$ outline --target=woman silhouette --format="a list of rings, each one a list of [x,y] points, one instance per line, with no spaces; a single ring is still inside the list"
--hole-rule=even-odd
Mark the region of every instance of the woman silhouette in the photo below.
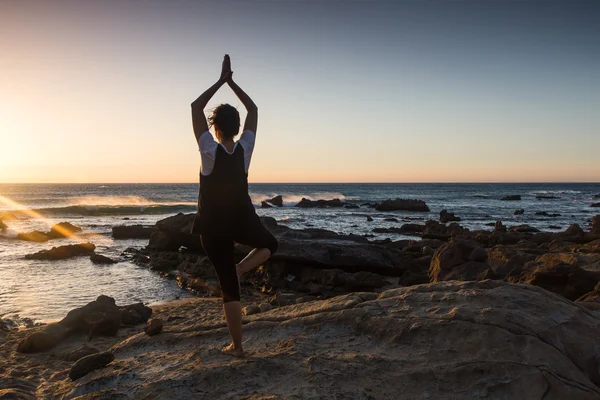
[[[222,353],[240,357],[244,356],[242,341],[242,315],[240,297],[239,277],[265,262],[276,251],[278,244],[276,238],[264,227],[256,213],[248,193],[248,171],[255,142],[258,119],[258,108],[250,98],[233,80],[229,56],[225,54],[220,79],[192,103],[192,117],[195,136],[198,143],[201,157],[200,182],[198,209],[193,226],[192,232],[201,235],[201,244],[214,267],[222,290],[225,317],[232,340],[232,344],[222,349]],[[208,120],[205,118],[204,109],[208,102],[221,86],[227,83],[246,108],[247,114],[242,135],[236,143],[233,138],[239,134],[240,118],[238,111],[230,104],[222,104],[215,108]],[[237,266],[234,260],[234,242],[248,245],[254,248]],[[209,124],[214,127],[216,142],[209,130]]]

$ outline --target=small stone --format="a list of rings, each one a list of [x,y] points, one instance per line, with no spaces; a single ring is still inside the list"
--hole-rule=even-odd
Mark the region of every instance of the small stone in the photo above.
[[[272,309],[272,305],[269,303],[261,303],[259,306],[260,312],[264,312],[268,311]]]
[[[64,360],[74,362],[80,359],[89,355],[99,353],[99,350],[93,347],[88,346],[84,346],[80,348],[70,352],[64,355]]]
[[[153,336],[158,334],[162,332],[163,326],[163,321],[160,319],[153,319],[149,320],[147,325],[144,330],[145,333],[149,336]]]
[[[99,369],[107,365],[115,359],[113,353],[107,351],[102,353],[92,354],[84,357],[75,362],[71,368],[69,372],[69,376],[73,381],[78,379],[84,376],[97,369]]]
[[[260,307],[256,305],[251,305],[244,307],[242,310],[242,314],[245,316],[247,316],[255,314],[262,312],[261,311]]]

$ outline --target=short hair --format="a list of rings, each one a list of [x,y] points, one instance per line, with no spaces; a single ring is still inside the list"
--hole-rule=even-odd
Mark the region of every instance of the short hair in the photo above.
[[[216,126],[226,139],[233,138],[239,133],[240,121],[240,115],[236,108],[228,104],[221,104],[213,110],[212,115],[208,119],[210,126]]]

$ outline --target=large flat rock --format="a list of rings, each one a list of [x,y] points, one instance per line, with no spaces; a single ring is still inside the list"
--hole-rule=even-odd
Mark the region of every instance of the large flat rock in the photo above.
[[[325,300],[293,305],[245,317],[244,338],[247,358],[237,359],[222,355],[218,349],[230,340],[224,322],[206,315],[220,312],[218,300],[198,299],[168,306],[156,312],[166,323],[161,335],[150,337],[141,332],[111,346],[116,359],[105,368],[92,372],[73,383],[62,373],[43,381],[37,391],[38,397],[95,398],[227,399],[502,399],[599,399],[600,314],[540,288],[496,281],[468,282],[449,281],[388,290],[381,293],[353,293]]]

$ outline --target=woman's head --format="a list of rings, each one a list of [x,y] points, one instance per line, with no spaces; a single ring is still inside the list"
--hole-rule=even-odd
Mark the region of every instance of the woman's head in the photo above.
[[[219,141],[230,139],[234,137],[238,134],[240,125],[240,118],[239,113],[236,108],[228,104],[221,104],[213,110],[212,114],[208,119],[210,125],[215,127],[215,132]]]

